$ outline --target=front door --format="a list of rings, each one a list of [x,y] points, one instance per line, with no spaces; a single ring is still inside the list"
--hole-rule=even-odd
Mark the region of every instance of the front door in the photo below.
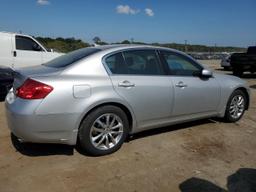
[[[168,66],[170,73],[170,78],[174,85],[174,96],[175,100],[174,105],[172,111],[172,117],[186,115],[204,115],[208,113],[216,113],[220,100],[220,87],[218,83],[214,77],[206,78],[199,77],[203,68],[193,60],[183,55],[179,54],[169,51],[162,51],[161,53],[165,61]]]
[[[42,64],[42,52],[44,51],[38,43],[37,43],[32,39],[28,37],[20,36],[16,36],[15,39],[15,46],[16,48],[14,52],[14,68],[18,68],[30,66],[38,65]]]

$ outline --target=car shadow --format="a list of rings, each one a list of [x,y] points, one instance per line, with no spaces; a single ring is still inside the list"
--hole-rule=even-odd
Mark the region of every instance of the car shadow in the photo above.
[[[171,126],[162,127],[153,129],[147,130],[137,133],[129,135],[125,141],[127,143],[137,139],[148,137],[156,135],[161,134],[172,131],[189,128],[197,125],[204,124],[215,123],[217,122],[213,119],[205,119],[201,120],[198,120],[196,121],[179,124],[178,124]],[[78,141],[78,143],[75,148],[77,152],[83,155],[88,156],[92,156],[92,155],[85,152],[81,147]],[[217,117],[216,120],[218,120]]]
[[[38,156],[62,155],[67,155],[69,156],[74,154],[74,150],[75,150],[79,153],[86,156],[92,156],[83,151],[79,144],[79,142],[76,146],[72,146],[60,144],[47,144],[27,143],[23,143],[19,141],[17,137],[12,134],[11,133],[11,138],[12,144],[16,150],[20,153],[24,155],[33,157]],[[212,119],[203,119],[205,120],[200,120],[171,126],[154,129],[149,130],[134,134],[129,136],[126,141],[127,142],[145,137],[147,137],[160,134],[167,132],[183,129],[189,128],[198,125],[205,124],[216,123],[216,121]]]
[[[227,185],[226,185],[228,190],[224,189],[209,181],[202,179],[194,177],[191,178],[186,180],[179,185],[181,192],[255,192],[256,190],[256,169],[248,168],[241,168],[238,170],[233,174],[227,177]]]
[[[137,133],[133,134],[128,137],[127,142],[138,139],[155,135],[161,134],[172,131],[176,131],[178,130],[190,128],[198,125],[207,124],[211,124],[221,120],[216,118],[217,119],[205,119],[189,122],[178,124],[173,125],[169,126],[163,127],[147,130]]]
[[[23,143],[18,140],[13,134],[11,134],[11,138],[12,144],[16,150],[20,153],[24,155],[33,157],[40,156],[60,155],[65,155],[69,156],[74,154],[74,146],[65,145],[61,144],[43,144],[27,143]]]

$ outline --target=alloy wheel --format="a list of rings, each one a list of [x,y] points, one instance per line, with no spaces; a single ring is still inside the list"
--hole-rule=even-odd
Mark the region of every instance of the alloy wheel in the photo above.
[[[238,95],[234,96],[230,104],[229,111],[230,114],[232,118],[236,119],[240,118],[244,111],[245,107],[245,101],[242,95]]]
[[[90,130],[90,140],[94,147],[101,150],[107,150],[116,146],[122,137],[123,133],[123,123],[120,117],[113,113],[106,113],[97,118],[93,123]]]

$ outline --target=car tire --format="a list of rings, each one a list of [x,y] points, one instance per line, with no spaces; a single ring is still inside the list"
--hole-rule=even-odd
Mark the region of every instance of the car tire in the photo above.
[[[244,92],[240,90],[235,90],[231,95],[229,99],[226,107],[225,116],[224,118],[226,122],[235,122],[241,119],[245,111],[247,103],[247,98]]]
[[[110,154],[116,151],[121,147],[127,136],[129,131],[129,124],[128,119],[124,111],[118,107],[110,105],[108,105],[97,108],[88,114],[83,120],[80,127],[78,135],[79,143],[81,148],[86,154],[94,156],[100,156]]]

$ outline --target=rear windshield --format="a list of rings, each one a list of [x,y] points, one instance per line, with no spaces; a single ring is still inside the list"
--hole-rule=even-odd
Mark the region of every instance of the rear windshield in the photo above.
[[[79,60],[89,56],[95,53],[100,51],[100,49],[94,48],[85,48],[77,50],[76,50],[61,56],[54,59],[42,65],[44,65],[49,67],[58,68],[63,68],[68,66]]]

